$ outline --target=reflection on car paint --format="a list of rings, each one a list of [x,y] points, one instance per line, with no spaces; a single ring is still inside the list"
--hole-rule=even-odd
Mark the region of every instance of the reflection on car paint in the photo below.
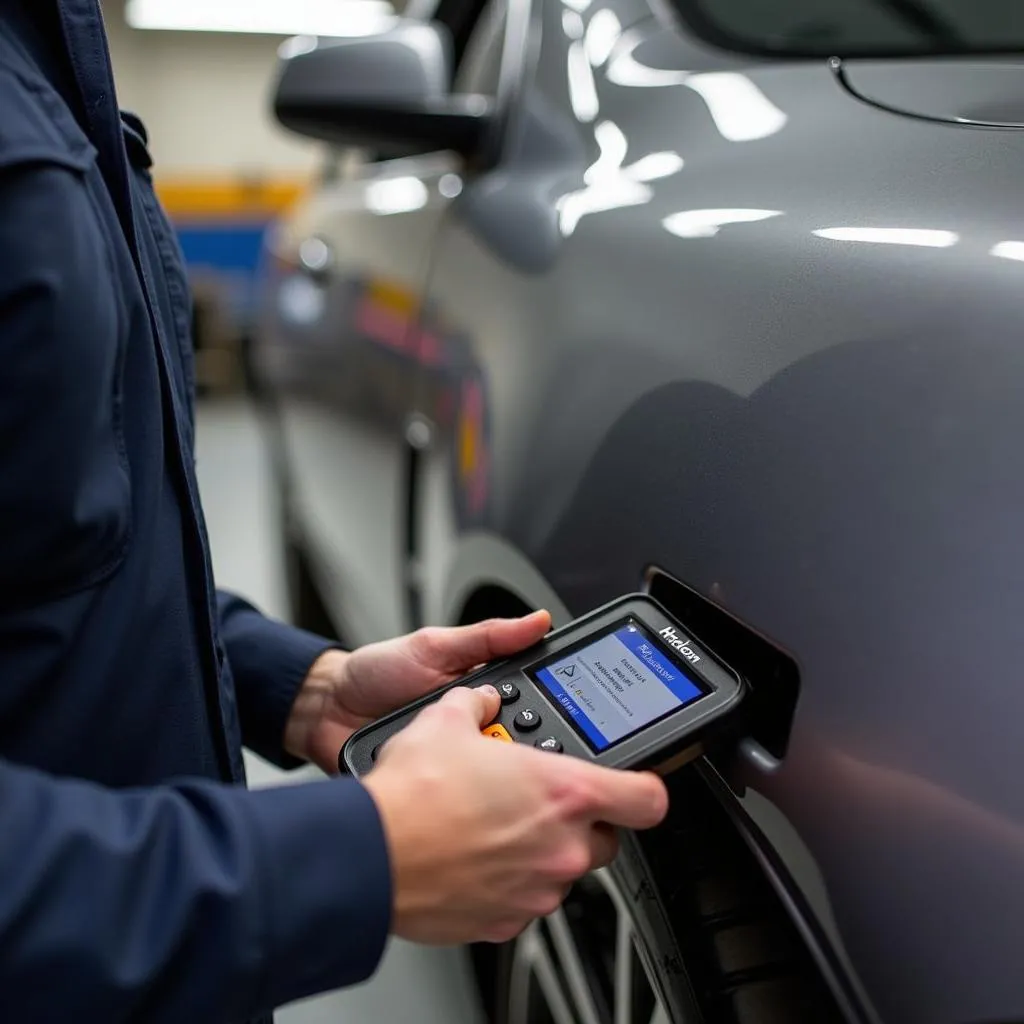
[[[649,88],[684,86],[692,90],[704,100],[716,128],[724,139],[734,142],[750,142],[766,138],[779,132],[788,123],[788,116],[746,75],[733,71],[692,72],[682,69],[665,69],[649,67],[637,60],[634,51],[643,38],[640,34],[625,34],[622,45],[616,48],[606,70],[607,81],[619,86]]]
[[[599,157],[584,173],[585,188],[564,194],[556,202],[560,231],[565,236],[572,235],[583,216],[648,203],[654,194],[648,183],[675,174],[685,166],[682,157],[671,151],[650,153],[626,167],[622,166],[628,147],[628,141],[617,124],[605,120],[595,127],[594,134],[599,150]]]
[[[366,208],[372,213],[382,216],[386,216],[413,211],[425,207],[429,199],[429,192],[426,185],[420,178],[413,176],[392,177],[371,182],[366,186],[365,195]]]
[[[884,227],[880,228],[868,227],[832,227],[815,230],[811,233],[820,238],[839,241],[938,248],[947,248],[956,244],[960,238],[957,233],[945,230]]]
[[[485,520],[488,510],[490,455],[490,432],[484,378],[477,373],[461,381],[459,391],[460,397],[457,435],[457,473],[458,517],[463,528]]]
[[[997,257],[1011,260],[1024,261],[1024,241],[1018,241],[1009,240],[996,243],[990,251],[990,254]]]
[[[782,215],[782,211],[776,210],[736,208],[738,209],[700,209],[680,211],[664,218],[662,224],[669,233],[681,238],[693,239],[698,238],[708,238],[716,236],[724,225],[758,222]]]

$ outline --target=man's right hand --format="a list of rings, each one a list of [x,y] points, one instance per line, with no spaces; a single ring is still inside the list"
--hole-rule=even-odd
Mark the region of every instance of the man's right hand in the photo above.
[[[618,850],[614,826],[641,829],[659,824],[667,810],[667,793],[661,780],[653,774],[618,771],[481,736],[480,730],[496,717],[501,701],[492,687],[455,688],[423,711],[382,749],[377,766],[364,780],[381,814],[390,853],[394,891],[393,932],[409,940],[439,944],[509,940],[532,920],[556,910],[572,883],[590,870],[610,863]]]

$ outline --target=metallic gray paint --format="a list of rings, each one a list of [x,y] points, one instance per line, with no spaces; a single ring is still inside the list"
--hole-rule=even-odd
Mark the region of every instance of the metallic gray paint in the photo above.
[[[398,18],[387,30],[367,38],[300,39],[287,44],[276,91],[277,101],[287,103],[334,100],[347,103],[378,103],[383,105],[422,104],[438,101],[446,96],[451,73],[451,42],[437,26]]]
[[[752,64],[709,50],[630,0],[582,11],[549,0],[500,164],[465,183],[433,242],[427,309],[467,343],[466,360],[486,390],[486,502],[469,513],[458,503],[460,439],[429,367],[418,370],[416,408],[441,425],[419,468],[420,578],[429,608],[440,608],[465,533],[485,529],[518,550],[575,615],[635,587],[655,562],[794,654],[803,686],[788,755],[777,768],[752,758],[731,785],[749,787],[738,804],[780,879],[833,937],[865,995],[862,1015],[900,1024],[1024,1020],[1024,831],[1023,742],[1024,479],[1019,451],[1024,431],[1024,211],[1019,200],[1024,134],[940,125],[875,109],[846,91],[826,63]],[[988,109],[1015,109],[1018,77],[980,75]],[[971,110],[971,78],[958,68],[941,109]],[[889,81],[921,75],[915,62],[891,62]],[[591,32],[593,89],[579,76]],[[500,569],[481,564],[479,583],[501,582]],[[350,240],[354,253],[376,228],[370,221]],[[327,229],[344,236],[354,223],[339,216]]]

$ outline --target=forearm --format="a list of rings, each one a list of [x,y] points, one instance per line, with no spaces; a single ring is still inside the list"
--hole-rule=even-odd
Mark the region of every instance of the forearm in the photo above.
[[[286,750],[285,737],[287,724],[312,667],[331,645],[329,640],[265,617],[253,607],[231,593],[218,592],[218,603],[221,637],[234,680],[244,744],[282,767],[294,767],[299,762],[295,754]],[[307,706],[307,696],[303,694],[303,706]]]
[[[361,786],[346,780],[256,792],[198,783],[152,790],[117,793],[84,783],[56,779],[0,761],[0,809],[6,828],[0,852],[0,985],[9,1016],[21,1020],[79,1019],[213,1022],[245,1019],[297,998],[364,979],[374,969],[387,934],[391,896],[386,848],[375,807]]]

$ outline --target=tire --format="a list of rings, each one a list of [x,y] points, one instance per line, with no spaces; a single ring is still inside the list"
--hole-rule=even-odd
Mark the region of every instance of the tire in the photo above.
[[[518,939],[502,948],[499,960],[493,1018],[497,1024],[827,1024],[843,1020],[797,932],[750,853],[697,771],[690,767],[670,779],[671,809],[667,823],[647,834],[624,834],[620,855],[612,867],[588,877],[574,887],[560,911],[531,925]]]
[[[310,567],[310,559],[294,532],[283,523],[281,529],[281,546],[284,568],[290,621],[296,626],[331,640],[341,641],[340,633],[327,610]]]

